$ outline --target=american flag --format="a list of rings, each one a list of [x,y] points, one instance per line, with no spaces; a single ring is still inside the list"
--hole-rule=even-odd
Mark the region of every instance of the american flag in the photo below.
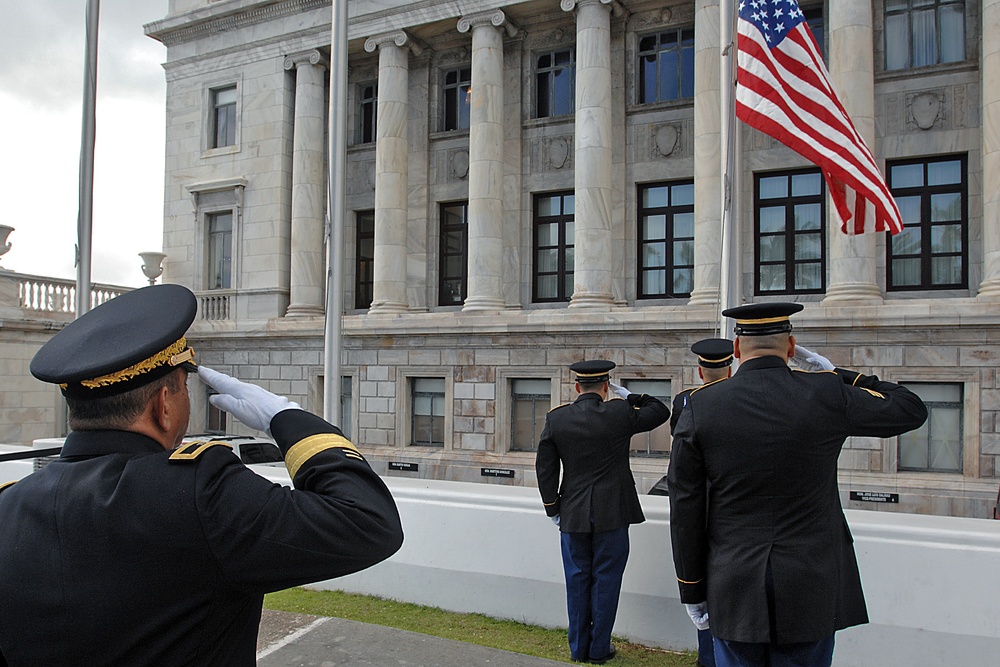
[[[857,132],[834,90],[821,54],[796,0],[739,0],[736,114],[744,122],[778,140],[820,167],[840,218],[842,231],[848,235],[872,231],[898,233],[903,227],[900,213],[871,152]]]

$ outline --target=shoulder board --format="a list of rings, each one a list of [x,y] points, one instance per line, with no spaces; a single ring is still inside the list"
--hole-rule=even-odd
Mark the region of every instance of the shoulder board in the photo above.
[[[837,375],[836,371],[830,370],[809,370],[801,368],[794,367],[788,367],[792,370],[796,372],[815,374],[829,373],[832,374]]]
[[[691,390],[690,395],[692,395],[701,390],[705,388],[719,383],[724,381],[729,378],[720,378],[720,379],[709,382],[702,385]]]
[[[216,446],[221,446],[232,449],[232,445],[228,443],[219,441],[196,441],[189,443],[185,443],[176,448],[169,456],[170,462],[187,462],[196,460],[206,451],[210,448]]]
[[[573,403],[565,403],[549,410],[549,412],[553,412],[554,411],[572,404]]]
[[[0,492],[1,492],[12,486],[16,483],[16,479],[15,481],[11,481],[1,484],[0,485]]]

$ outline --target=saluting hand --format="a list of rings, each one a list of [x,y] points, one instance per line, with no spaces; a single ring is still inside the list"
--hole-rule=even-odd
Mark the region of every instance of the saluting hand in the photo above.
[[[219,393],[209,397],[210,404],[230,414],[246,426],[270,434],[270,424],[273,417],[279,412],[289,409],[301,409],[299,405],[285,397],[276,395],[256,385],[243,382],[237,379],[204,366],[198,366],[198,374],[200,379]]]
[[[613,393],[623,399],[627,399],[632,392],[622,386],[609,382],[609,387]]]
[[[832,371],[836,367],[826,357],[798,345],[795,345],[793,359],[799,366],[805,370],[814,371],[823,370]]]

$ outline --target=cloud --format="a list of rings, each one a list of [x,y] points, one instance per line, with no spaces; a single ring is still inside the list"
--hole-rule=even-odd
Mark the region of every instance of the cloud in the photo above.
[[[34,0],[5,3],[0,31],[0,108],[4,109],[4,122],[0,127],[0,193],[5,208],[0,223],[13,226],[12,250],[0,259],[1,267],[30,275],[75,279],[74,261],[77,230],[85,19],[85,3],[78,0]],[[145,284],[137,253],[162,248],[165,107],[164,46],[144,35],[142,25],[166,16],[168,0],[143,0],[139,2],[103,2],[101,8],[93,224],[92,281],[133,286]]]

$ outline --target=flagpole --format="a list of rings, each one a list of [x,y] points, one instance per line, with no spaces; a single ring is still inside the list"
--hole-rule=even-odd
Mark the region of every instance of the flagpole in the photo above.
[[[86,7],[86,20],[82,134],[79,173],[79,198],[76,257],[77,278],[76,285],[76,317],[80,316],[90,310],[91,300],[91,275],[94,156],[96,137],[96,101],[99,12],[99,0],[88,0]]]
[[[742,163],[740,155],[735,110],[735,61],[737,57],[735,26],[735,8],[733,0],[720,0],[720,43],[721,47],[720,70],[721,152],[720,167],[722,171],[722,202],[721,211],[722,243],[720,263],[721,272],[719,294],[718,337],[727,338],[731,336],[728,319],[721,314],[724,309],[741,305],[741,281],[739,244],[740,228],[739,202],[739,173]]]
[[[348,46],[348,0],[332,0],[328,149],[328,175],[329,181],[327,227],[327,271],[326,310],[324,337],[324,396],[323,415],[326,420],[341,427],[341,354],[342,344],[344,219],[346,196],[346,128]]]

